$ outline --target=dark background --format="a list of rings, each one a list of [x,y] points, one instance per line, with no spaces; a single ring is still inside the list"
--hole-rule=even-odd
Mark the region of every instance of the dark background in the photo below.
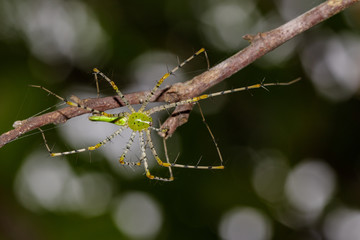
[[[126,134],[95,153],[85,153],[59,158],[49,158],[41,136],[36,130],[0,149],[0,239],[266,239],[359,239],[360,223],[359,133],[360,107],[359,99],[360,67],[359,6],[355,6],[313,28],[270,53],[209,91],[213,92],[258,83],[265,78],[265,82],[286,82],[301,76],[301,81],[293,85],[232,94],[205,100],[201,105],[224,158],[225,170],[206,170],[174,169],[175,182],[166,183],[148,180],[143,174],[143,168],[133,169],[118,165],[118,159],[128,138]],[[0,5],[0,41],[1,63],[0,79],[1,133],[11,130],[14,121],[25,119],[44,110],[51,111],[60,101],[38,89],[30,88],[29,84],[41,85],[63,96],[69,97],[73,94],[83,98],[96,96],[96,86],[91,70],[96,66],[110,77],[126,93],[150,89],[167,70],[188,57],[202,47],[206,48],[212,67],[249,44],[241,36],[272,29],[316,6],[323,1],[274,0],[270,1],[206,1],[202,0],[156,1],[19,1],[1,0]],[[215,165],[220,163],[215,148],[198,111],[194,109],[187,124],[179,128],[173,138],[168,141],[169,155],[172,162],[177,158],[177,163],[190,164]],[[85,117],[62,125],[46,127],[49,145],[56,151],[66,151],[96,143],[117,129],[107,123],[90,123]],[[206,70],[206,59],[200,55],[163,85],[186,80]],[[139,147],[135,144],[128,156],[129,161],[136,161],[140,155]],[[112,89],[103,81],[100,85],[102,96],[113,95]],[[159,153],[164,159],[162,143],[157,134],[152,134]],[[160,176],[167,176],[167,172],[154,165],[151,171]],[[166,119],[166,114],[154,116],[154,124]]]

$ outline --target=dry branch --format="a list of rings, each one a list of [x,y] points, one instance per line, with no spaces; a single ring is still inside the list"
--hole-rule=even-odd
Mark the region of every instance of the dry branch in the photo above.
[[[259,33],[255,35],[246,35],[242,37],[250,42],[249,46],[205,72],[184,83],[177,83],[166,89],[159,90],[151,101],[158,101],[173,102],[197,96],[209,88],[217,84],[237,72],[257,59],[281,45],[295,36],[303,32],[317,24],[329,18],[350,6],[360,0],[328,0],[298,17],[277,28],[267,32]],[[0,148],[10,142],[27,132],[37,128],[51,123],[56,124],[65,122],[69,119],[89,112],[75,107],[64,107],[66,108],[21,121],[16,123],[16,128],[5,133],[0,136]],[[187,121],[192,105],[186,105],[177,107],[173,114],[163,123],[162,127],[169,129],[168,135],[170,135],[175,131],[177,127],[183,124]],[[120,107],[121,104],[117,96],[95,99],[86,99],[82,102],[88,106],[103,111]],[[149,92],[140,92],[126,95],[126,97],[131,104],[137,104]]]

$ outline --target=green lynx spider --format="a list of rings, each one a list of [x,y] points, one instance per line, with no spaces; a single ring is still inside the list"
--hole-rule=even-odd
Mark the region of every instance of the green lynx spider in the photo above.
[[[60,96],[41,86],[32,86],[40,88],[61,100],[68,105],[87,110],[92,113],[88,120],[95,121],[108,122],[120,126],[120,128],[100,142],[95,145],[84,148],[63,152],[53,153],[48,145],[43,131],[41,130],[45,145],[51,156],[60,156],[82,152],[95,150],[106,144],[112,139],[120,134],[125,128],[129,128],[133,131],[119,160],[120,164],[132,166],[144,164],[146,176],[150,179],[165,181],[170,181],[174,180],[171,169],[172,167],[202,169],[221,169],[225,168],[222,164],[218,166],[210,166],[186,165],[174,163],[164,162],[160,159],[154,147],[150,130],[154,130],[158,132],[166,132],[166,129],[161,129],[153,127],[153,121],[151,115],[155,113],[182,105],[193,103],[212,97],[251,89],[264,88],[268,86],[281,85],[289,85],[297,81],[298,79],[285,83],[260,83],[245,87],[237,88],[209,94],[204,94],[200,96],[189,99],[154,107],[150,109],[145,110],[151,98],[166,78],[172,75],[195,57],[203,53],[206,55],[205,49],[202,48],[190,57],[160,78],[152,90],[145,98],[139,110],[135,111],[133,107],[118,88],[114,82],[96,68],[93,69],[96,80],[98,75],[105,79],[112,87],[123,102],[130,112],[121,112],[116,114],[112,114],[87,107],[77,102],[70,101]],[[144,138],[145,133],[148,146],[157,162],[161,166],[169,168],[170,178],[154,176],[150,172],[148,162],[148,158],[146,154],[146,144]],[[136,133],[138,133],[140,142],[141,156],[139,162],[129,162],[125,160],[126,154],[130,149],[134,140]],[[214,140],[215,145],[218,146]]]

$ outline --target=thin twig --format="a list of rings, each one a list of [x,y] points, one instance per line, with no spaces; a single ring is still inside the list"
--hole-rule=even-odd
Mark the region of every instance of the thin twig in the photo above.
[[[297,35],[307,30],[317,24],[329,18],[360,0],[328,0],[298,17],[273,30],[253,35],[248,34],[242,37],[250,42],[249,46],[205,72],[184,83],[177,83],[166,89],[159,90],[151,101],[156,101],[175,102],[197,96],[209,88],[229,77],[262,56],[276,48]],[[0,148],[10,142],[27,132],[45,125],[52,123],[56,124],[65,122],[71,118],[87,113],[87,111],[74,107],[65,107],[65,108],[39,116],[14,123],[15,129],[9,131],[0,136]],[[186,122],[193,105],[183,105],[175,109],[173,114],[163,123],[162,127],[168,129],[168,136],[172,134],[177,128]],[[95,99],[86,99],[81,101],[87,106],[103,111],[121,106],[120,101],[117,96]],[[126,95],[126,97],[131,104],[137,104],[149,92],[140,92]]]

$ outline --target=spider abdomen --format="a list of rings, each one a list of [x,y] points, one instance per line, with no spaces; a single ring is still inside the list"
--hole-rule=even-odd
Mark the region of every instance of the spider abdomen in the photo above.
[[[135,113],[131,113],[128,118],[128,127],[134,131],[139,131],[147,129],[152,125],[152,119],[149,115],[139,112],[133,112]]]

